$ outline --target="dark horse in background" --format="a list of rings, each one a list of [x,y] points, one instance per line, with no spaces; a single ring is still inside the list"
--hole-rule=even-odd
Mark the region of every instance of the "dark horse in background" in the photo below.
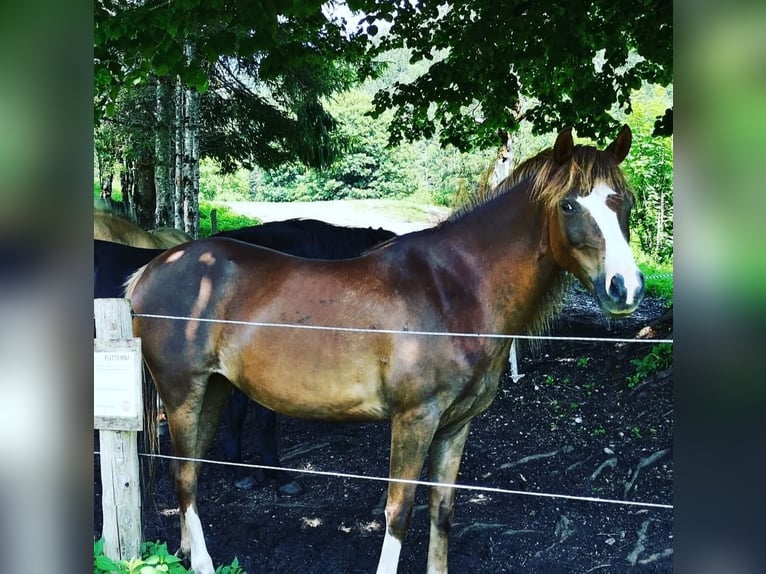
[[[337,226],[313,219],[295,219],[268,223],[217,233],[215,237],[226,237],[269,248],[300,257],[326,259],[344,259],[358,256],[366,250],[395,236],[393,232],[383,229]],[[281,466],[277,451],[276,416],[274,412],[252,401],[240,390],[234,389],[223,414],[226,423],[222,437],[223,447],[227,459],[233,462],[242,462],[242,432],[249,404],[254,408],[256,419],[263,430],[259,435],[262,465],[277,467]],[[132,273],[165,251],[164,249],[144,249],[106,241],[94,240],[94,298],[123,297],[125,282]],[[257,480],[263,480],[267,476],[276,480],[280,494],[293,495],[301,493],[301,487],[284,472],[270,471],[263,473],[256,471]],[[235,484],[241,488],[250,488],[256,480],[251,474],[238,468],[235,474]]]
[[[629,214],[634,200],[619,165],[630,150],[631,132],[626,125],[607,149],[574,144],[570,129],[560,133],[554,146],[523,163],[483,201],[461,210],[434,228],[401,235],[355,259],[322,261],[300,258],[219,237],[171,248],[133,275],[125,292],[134,307],[134,333],[142,338],[144,358],[166,410],[175,455],[182,458],[172,470],[180,511],[181,551],[189,555],[196,574],[214,573],[196,501],[199,463],[216,431],[220,412],[234,386],[265,406],[290,416],[333,421],[391,421],[390,466],[385,531],[377,574],[396,572],[402,544],[412,513],[417,480],[428,458],[429,492],[430,534],[427,565],[429,574],[445,574],[457,476],[471,421],[491,405],[505,368],[513,336],[535,331],[558,310],[569,274],[576,276],[609,316],[632,314],[644,296],[644,281],[628,243]]]

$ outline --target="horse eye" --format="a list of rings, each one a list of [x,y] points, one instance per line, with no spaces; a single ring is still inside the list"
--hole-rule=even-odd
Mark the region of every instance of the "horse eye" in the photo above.
[[[573,213],[577,211],[577,207],[575,203],[568,199],[566,199],[561,201],[560,205],[561,209],[565,214],[569,214]]]

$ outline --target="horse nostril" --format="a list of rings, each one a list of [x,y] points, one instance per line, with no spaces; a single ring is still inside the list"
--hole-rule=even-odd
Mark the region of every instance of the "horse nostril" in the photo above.
[[[609,286],[608,292],[609,296],[616,300],[622,301],[626,299],[627,295],[627,291],[625,285],[623,276],[621,274],[617,274],[613,276]]]

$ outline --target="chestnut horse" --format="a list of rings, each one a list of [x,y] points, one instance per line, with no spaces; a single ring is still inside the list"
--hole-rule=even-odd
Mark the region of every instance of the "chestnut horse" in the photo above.
[[[395,479],[417,480],[428,456],[428,477],[434,482],[429,495],[430,532],[428,573],[447,573],[448,535],[452,519],[456,477],[472,418],[490,407],[506,365],[512,336],[539,327],[561,299],[568,272],[576,276],[608,315],[619,316],[631,313],[643,298],[644,282],[628,244],[629,213],[634,200],[619,165],[629,151],[632,135],[627,125],[606,150],[574,144],[570,129],[560,133],[553,147],[522,163],[489,199],[457,213],[434,228],[402,235],[353,259],[329,261],[303,259],[225,239],[207,239],[170,249],[134,274],[125,294],[133,303],[135,334],[142,338],[144,356],[166,408],[174,453],[183,459],[174,468],[175,487],[181,509],[181,552],[191,553],[191,566],[197,574],[213,574],[196,502],[199,462],[214,435],[221,409],[234,386],[265,406],[291,416],[340,421],[391,421],[390,478],[385,514],[386,529],[378,564],[378,573],[396,572],[403,539],[410,522],[416,485]]]

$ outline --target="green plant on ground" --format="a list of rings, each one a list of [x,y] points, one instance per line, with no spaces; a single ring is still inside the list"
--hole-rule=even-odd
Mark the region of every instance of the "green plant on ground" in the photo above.
[[[631,364],[635,367],[634,373],[626,377],[628,387],[632,389],[651,374],[663,369],[669,368],[673,362],[672,344],[668,343],[660,343],[653,346],[650,352],[645,356],[640,359],[635,359],[631,360]]]
[[[94,542],[94,574],[186,574],[190,572],[181,563],[181,559],[168,552],[166,543],[148,541],[141,544],[141,557],[130,560],[112,560],[103,553],[104,539],[102,538]],[[216,570],[216,574],[246,574],[235,558],[230,565],[219,566]]]
[[[577,366],[580,367],[586,367],[590,361],[590,357],[581,357],[577,359]]]

